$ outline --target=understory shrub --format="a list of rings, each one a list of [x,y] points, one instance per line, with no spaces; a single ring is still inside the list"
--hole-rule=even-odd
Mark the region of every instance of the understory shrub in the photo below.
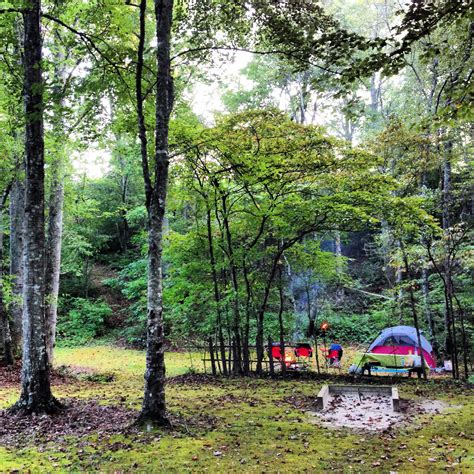
[[[373,315],[355,314],[331,315],[327,318],[330,325],[330,330],[327,337],[331,339],[337,339],[341,341],[355,343],[361,343],[363,344],[371,342],[379,333],[384,326],[385,325],[371,316]]]
[[[76,346],[85,344],[90,342],[94,339],[103,335],[105,330],[105,323],[107,318],[112,315],[112,310],[107,303],[100,299],[71,298],[61,303],[61,311],[58,318],[57,331],[58,346]]]

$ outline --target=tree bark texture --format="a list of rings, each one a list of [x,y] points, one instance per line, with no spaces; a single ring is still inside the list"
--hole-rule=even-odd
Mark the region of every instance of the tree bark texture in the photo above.
[[[279,293],[279,309],[278,313],[279,331],[280,354],[281,358],[281,371],[284,376],[286,373],[286,360],[284,336],[284,323],[283,319],[284,303],[284,291],[283,286],[282,269],[280,265],[279,272],[279,283],[278,287]]]
[[[64,129],[63,110],[65,105],[64,94],[64,84],[66,80],[64,62],[64,54],[58,37],[55,47],[55,69],[54,74],[56,82],[54,86],[53,95],[55,101],[53,131],[56,141],[56,148],[51,169],[52,171],[49,201],[48,229],[46,247],[46,262],[45,281],[46,307],[45,311],[46,319],[46,340],[49,363],[52,364],[56,337],[57,311],[57,305],[59,292],[63,219],[64,187],[63,162],[65,157],[64,140]]]
[[[430,291],[429,284],[428,271],[426,267],[423,267],[422,272],[422,282],[423,302],[423,306],[425,318],[427,324],[429,329],[430,338],[430,342],[433,348],[433,351],[437,360],[439,360],[439,351],[438,342],[436,338],[436,330],[433,315],[430,306]]]
[[[16,178],[13,183],[10,195],[10,205],[9,209],[10,225],[10,273],[12,280],[12,302],[10,305],[10,311],[12,318],[12,322],[11,329],[13,346],[15,355],[20,356],[22,345],[23,284],[24,225],[25,219],[25,191],[24,184],[20,178]]]
[[[221,198],[222,202],[222,214],[225,233],[225,237],[227,245],[227,253],[229,260],[233,297],[232,302],[233,313],[232,326],[233,339],[235,340],[235,353],[233,359],[235,363],[233,365],[233,372],[237,374],[242,373],[242,356],[240,330],[240,316],[239,293],[239,289],[236,264],[235,263],[232,238],[228,216],[227,201],[227,195],[222,194]]]
[[[44,294],[45,296],[44,259],[45,238],[44,223],[44,149],[43,122],[43,85],[41,64],[42,58],[42,46],[40,26],[40,18],[41,0],[30,0],[23,13],[24,25],[24,73],[25,133],[26,181],[25,214],[24,280],[23,295],[23,354],[21,396],[13,410],[29,413],[38,412],[54,412],[58,405],[51,393],[48,361],[46,349]]]
[[[0,364],[2,361],[7,365],[13,365],[14,363],[13,347],[8,314],[3,299],[3,276],[4,272],[3,265],[3,240],[4,236],[3,227],[3,215],[2,208],[0,208]]]
[[[341,236],[339,230],[335,234],[335,253],[337,260],[336,268],[336,272],[338,276],[338,282],[335,295],[335,302],[336,306],[340,306],[343,302],[344,298],[344,289],[342,286],[341,282],[343,274],[342,256]]]
[[[422,373],[423,377],[426,381],[427,376],[426,371],[426,362],[424,357],[423,352],[421,341],[421,334],[419,326],[418,315],[416,308],[416,303],[410,269],[406,252],[404,246],[400,241],[400,246],[403,256],[404,265],[406,274],[408,281],[409,286],[408,290],[410,298],[410,303],[413,319],[415,330],[416,330],[418,347],[418,354],[421,358],[421,366],[423,374]]]
[[[53,165],[55,169],[50,193],[46,258],[45,284],[46,304],[45,314],[46,320],[46,337],[48,360],[52,365],[56,336],[57,312],[57,305],[59,292],[60,276],[61,252],[63,217],[64,187],[63,181],[59,164]]]
[[[208,246],[212,275],[214,295],[214,299],[216,306],[216,321],[222,367],[223,374],[227,376],[227,365],[223,332],[222,314],[221,307],[221,300],[218,281],[217,270],[214,248],[211,217],[211,209],[206,195],[206,222]]]
[[[162,285],[163,276],[162,271],[162,251],[163,229],[167,191],[169,160],[168,144],[169,120],[173,102],[173,87],[170,66],[170,45],[173,5],[173,0],[155,0],[155,8],[157,43],[157,78],[155,148],[154,185],[149,187],[150,176],[145,176],[145,186],[150,188],[147,198],[149,243],[148,258],[148,276],[147,309],[148,310],[146,364],[144,398],[140,418],[141,422],[161,425],[169,423],[166,417],[165,386],[164,339],[163,316]],[[141,2],[141,31],[144,35],[144,19],[146,4]],[[139,126],[141,120],[139,116]]]

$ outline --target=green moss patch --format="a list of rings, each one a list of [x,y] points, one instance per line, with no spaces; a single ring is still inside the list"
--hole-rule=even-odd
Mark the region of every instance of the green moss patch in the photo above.
[[[168,372],[177,376],[168,379],[167,400],[173,428],[145,433],[130,427],[140,407],[143,388],[144,357],[142,352],[103,347],[58,350],[57,364],[88,367],[95,373],[114,373],[114,379],[108,383],[75,379],[53,385],[54,393],[61,399],[69,399],[70,409],[63,415],[71,420],[66,431],[40,419],[47,427],[34,433],[27,427],[17,430],[23,438],[14,440],[5,447],[6,434],[0,436],[0,471],[16,470],[47,471],[81,470],[160,472],[199,472],[203,471],[248,472],[310,472],[328,470],[339,472],[401,472],[450,470],[468,472],[474,469],[472,447],[474,440],[474,396],[470,386],[443,381],[405,381],[400,384],[401,397],[409,401],[441,400],[450,407],[441,413],[413,413],[413,423],[379,433],[360,433],[345,429],[336,430],[311,423],[306,414],[309,404],[328,377],[300,376],[294,379],[218,378],[202,375],[188,375],[190,364],[188,354],[167,354]],[[0,388],[0,403],[4,407],[14,402],[18,394],[18,387]]]

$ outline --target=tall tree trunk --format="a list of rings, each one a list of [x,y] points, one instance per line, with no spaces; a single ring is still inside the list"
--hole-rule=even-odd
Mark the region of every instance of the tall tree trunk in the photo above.
[[[288,244],[279,249],[273,260],[272,266],[264,289],[263,300],[258,312],[257,317],[256,351],[257,353],[257,374],[262,375],[263,371],[264,343],[264,318],[270,294],[271,289],[278,267],[280,259],[283,253],[288,248]]]
[[[344,289],[341,284],[342,274],[343,274],[342,259],[341,236],[339,230],[335,234],[335,254],[337,259],[336,266],[336,271],[338,278],[337,288],[336,291],[335,300],[336,306],[340,306],[344,299]]]
[[[46,263],[45,280],[46,302],[46,338],[49,363],[53,364],[53,354],[56,336],[57,306],[59,290],[63,220],[64,185],[63,162],[65,158],[65,143],[63,111],[65,106],[64,85],[66,81],[65,56],[57,31],[55,37],[54,59],[55,63],[54,72],[55,83],[53,88],[54,106],[53,133],[56,141],[55,146],[55,152],[51,169],[51,184],[49,202],[48,229],[46,245]]]
[[[216,315],[217,331],[219,344],[219,348],[222,364],[222,370],[224,375],[228,375],[225,348],[225,343],[223,333],[223,327],[221,306],[221,302],[217,272],[212,232],[211,209],[206,195],[205,197],[206,201],[206,217],[207,231],[208,247],[210,258],[214,295],[214,299],[216,306]]]
[[[253,312],[253,297],[252,286],[249,277],[247,265],[246,260],[246,256],[243,259],[243,270],[245,282],[246,291],[247,295],[246,300],[246,312],[244,328],[243,343],[243,356],[244,374],[248,375],[250,371],[250,352],[249,348],[250,340],[250,325],[251,315]]]
[[[169,423],[166,413],[163,310],[162,291],[163,276],[162,269],[162,243],[168,180],[169,159],[168,140],[170,115],[173,103],[173,86],[170,67],[170,46],[173,4],[173,0],[155,0],[155,10],[157,45],[156,108],[154,174],[154,184],[151,179],[146,152],[146,133],[143,112],[142,75],[145,33],[146,1],[142,0],[140,4],[140,30],[136,90],[137,95],[139,135],[141,140],[143,168],[148,216],[148,248],[147,335],[146,364],[144,396],[139,422],[147,425],[152,424],[164,425]]]
[[[464,316],[464,310],[461,305],[459,300],[453,292],[453,297],[456,302],[459,312],[460,316],[461,328],[461,332],[463,348],[463,355],[464,375],[464,379],[468,380],[469,372],[468,366],[469,352],[469,346],[465,327]]]
[[[9,209],[10,225],[10,273],[12,280],[12,301],[10,305],[10,310],[12,318],[12,335],[13,349],[16,356],[20,356],[21,352],[22,342],[23,284],[23,268],[24,262],[23,258],[24,248],[25,194],[24,184],[20,178],[16,178],[13,183],[10,195],[10,205]]]
[[[452,329],[454,316],[451,311],[451,273],[451,264],[447,255],[444,262],[445,280],[445,300],[444,317],[445,333],[444,352],[451,358],[453,366],[453,377],[456,378],[455,350],[453,338],[454,334]],[[446,235],[449,232],[450,222],[451,186],[451,165],[452,141],[449,139],[445,145],[444,154],[444,159],[442,169],[442,227]]]
[[[237,274],[237,270],[235,262],[230,224],[228,218],[227,199],[227,195],[221,195],[224,230],[226,238],[228,257],[229,257],[231,280],[233,296],[232,300],[233,314],[232,327],[233,337],[235,341],[235,347],[236,353],[234,357],[235,363],[233,369],[234,373],[242,373],[242,349],[240,333],[240,318],[239,295],[239,290]]]
[[[286,360],[285,353],[284,330],[283,314],[284,308],[284,293],[283,286],[282,269],[280,265],[279,270],[279,280],[278,284],[279,296],[279,311],[278,313],[279,331],[280,355],[281,359],[281,370],[282,374],[286,374]]]
[[[396,276],[395,281],[397,289],[395,300],[396,302],[399,320],[399,324],[404,325],[404,292],[402,287],[403,279],[403,272],[401,268],[396,268]]]
[[[429,286],[428,271],[426,267],[423,267],[422,272],[422,280],[423,302],[423,306],[425,318],[427,324],[429,329],[430,338],[430,342],[433,348],[433,351],[437,360],[439,360],[439,351],[438,342],[436,338],[436,331],[432,312],[430,308],[429,293]]]
[[[404,265],[409,287],[408,290],[410,299],[410,303],[413,319],[414,324],[417,336],[418,350],[418,354],[421,358],[421,366],[423,374],[422,373],[423,377],[426,381],[427,376],[426,371],[426,362],[424,358],[423,352],[423,348],[421,342],[421,334],[419,326],[418,315],[416,308],[416,303],[410,269],[408,261],[408,257],[402,242],[400,242],[400,248],[402,252]]]
[[[6,365],[13,365],[14,363],[13,347],[9,319],[3,299],[3,275],[4,271],[3,266],[3,239],[4,235],[3,228],[3,203],[0,203],[0,228],[0,363],[3,357],[3,359]],[[3,355],[2,353],[2,347],[3,349]]]
[[[451,355],[453,368],[453,378],[457,378],[456,369],[456,365],[454,361],[453,343],[453,332],[451,324],[446,323],[452,320],[451,311],[452,306],[450,300],[452,303],[452,298],[450,298],[450,284],[447,278],[447,272],[441,269],[436,262],[431,250],[431,245],[429,241],[426,241],[426,247],[429,259],[443,284],[443,289],[445,308],[445,321],[446,329],[444,355]]]
[[[318,341],[317,337],[318,333],[317,320],[318,309],[317,304],[317,293],[315,296],[315,304],[311,306],[311,302],[310,287],[309,282],[306,282],[305,286],[305,290],[307,299],[307,308],[308,324],[307,337],[313,337],[314,344],[315,358],[316,366],[318,374],[320,374],[320,368],[318,348]]]
[[[49,364],[53,364],[53,355],[56,337],[57,307],[59,291],[60,275],[61,250],[63,217],[64,188],[61,170],[58,170],[56,163],[53,167],[53,174],[50,195],[48,223],[48,230],[46,254],[45,288],[46,294],[46,308],[45,312],[46,322],[46,340]]]
[[[25,214],[24,284],[23,293],[24,306],[23,315],[23,353],[21,395],[13,410],[29,413],[45,412],[50,413],[56,411],[59,405],[51,394],[49,366],[46,348],[46,338],[44,296],[45,295],[44,264],[45,233],[44,228],[44,147],[43,124],[43,86],[41,62],[42,58],[42,44],[40,26],[41,0],[30,0],[23,13],[24,25],[24,76],[25,132],[26,182]]]

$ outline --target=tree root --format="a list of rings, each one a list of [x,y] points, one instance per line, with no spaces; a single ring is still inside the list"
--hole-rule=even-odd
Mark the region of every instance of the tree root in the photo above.
[[[161,415],[156,415],[148,413],[141,412],[138,417],[132,425],[133,426],[141,428],[147,431],[151,431],[155,429],[165,428],[166,429],[172,428],[172,424],[168,417]]]
[[[30,400],[26,399],[26,400],[22,397],[11,407],[7,410],[9,413],[21,416],[30,416],[34,414],[43,414],[52,415],[57,413],[66,408],[66,406],[53,396],[52,396],[45,400],[41,400],[34,402]]]

